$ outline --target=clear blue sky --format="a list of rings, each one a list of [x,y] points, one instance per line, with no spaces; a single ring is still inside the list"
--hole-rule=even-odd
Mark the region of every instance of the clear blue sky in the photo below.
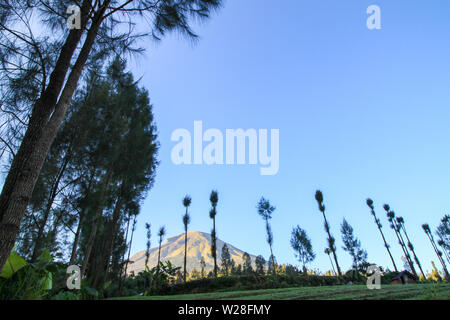
[[[208,22],[196,27],[201,40],[195,45],[175,34],[157,44],[147,41],[145,55],[130,61],[130,68],[150,93],[159,130],[161,164],[158,170],[155,184],[142,207],[132,252],[145,249],[145,222],[151,222],[154,236],[160,225],[166,225],[169,237],[184,232],[181,217],[184,211],[181,201],[185,193],[192,196],[190,230],[210,232],[212,224],[209,218],[209,193],[213,188],[219,191],[217,226],[218,237],[252,254],[269,256],[263,220],[257,215],[255,206],[261,196],[268,198],[277,208],[271,221],[274,235],[274,253],[280,263],[297,263],[289,243],[291,229],[297,224],[308,231],[318,258],[310,265],[323,271],[331,269],[328,258],[323,252],[326,242],[323,220],[313,196],[317,188],[323,191],[331,230],[337,240],[337,253],[342,269],[351,268],[351,258],[342,249],[340,224],[345,216],[369,254],[369,261],[392,268],[381,238],[365,203],[367,197],[372,197],[398,265],[402,265],[401,250],[387,221],[382,205],[387,203],[406,220],[406,226],[426,270],[431,270],[430,260],[438,261],[421,227],[427,221],[434,230],[443,215],[449,212],[450,180],[450,107],[450,40],[449,1],[383,1],[379,0],[315,1],[284,0],[279,2],[254,0],[228,0],[224,8]],[[193,130],[193,120],[202,120],[204,128],[232,129],[263,128],[280,130],[280,170],[276,176],[260,176],[258,166],[174,166],[169,155],[175,143],[170,140],[171,133],[178,128]],[[366,7],[378,4],[382,11],[382,30],[371,31],[366,28]],[[158,242],[153,235],[152,247]]]

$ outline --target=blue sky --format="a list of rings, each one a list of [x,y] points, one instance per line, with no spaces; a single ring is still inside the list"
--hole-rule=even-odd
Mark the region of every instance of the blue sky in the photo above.
[[[450,131],[448,126],[450,94],[450,22],[448,18],[449,1],[383,1],[379,0],[315,1],[284,0],[278,3],[254,0],[228,0],[222,10],[206,23],[196,26],[201,41],[194,45],[178,35],[171,35],[158,44],[148,41],[146,55],[131,60],[129,66],[137,78],[142,77],[141,84],[149,90],[159,131],[161,164],[154,185],[142,207],[132,252],[145,249],[145,222],[150,222],[155,236],[158,227],[165,224],[169,237],[184,232],[181,217],[184,211],[181,201],[185,193],[192,196],[190,230],[210,232],[212,225],[209,215],[209,193],[213,188],[219,191],[217,226],[218,237],[251,254],[269,256],[263,220],[258,216],[255,207],[261,195],[268,198],[277,208],[273,215],[274,253],[280,263],[297,263],[289,242],[291,229],[298,224],[308,232],[318,257],[310,266],[325,271],[331,268],[328,258],[323,252],[326,242],[323,220],[313,196],[317,188],[323,191],[332,233],[337,238],[338,256],[342,269],[350,268],[351,258],[341,247],[340,224],[345,216],[370,256],[368,261],[392,268],[381,238],[365,203],[367,196],[373,199],[387,239],[391,245],[397,264],[401,265],[401,250],[387,221],[382,205],[388,202],[397,214],[404,217],[409,234],[425,269],[431,270],[430,260],[438,261],[421,227],[427,221],[434,230],[442,216],[448,212],[450,173]],[[182,127],[192,131],[194,120],[202,120],[204,129],[280,129],[280,169],[276,176],[260,176],[258,166],[174,166],[169,155],[175,143],[170,140],[172,131]],[[374,3],[381,7],[382,29],[370,31],[366,26],[366,8]],[[153,236],[152,247],[158,242]]]

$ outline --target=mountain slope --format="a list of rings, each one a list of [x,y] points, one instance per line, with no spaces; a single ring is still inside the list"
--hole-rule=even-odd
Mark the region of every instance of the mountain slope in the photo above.
[[[206,265],[206,270],[212,270],[214,266],[214,261],[211,255],[211,235],[203,232],[188,232],[187,268],[188,273],[195,269],[201,271],[200,262],[203,255]],[[161,261],[165,261],[170,260],[174,266],[183,267],[184,260],[185,240],[185,235],[181,234],[170,238],[161,246]],[[128,274],[132,273],[137,274],[145,269],[145,250],[137,253],[130,258],[130,262],[127,271]],[[227,243],[231,257],[237,265],[243,263],[243,251]],[[151,249],[148,263],[149,268],[155,267],[158,259],[158,247]],[[221,264],[221,250],[225,243],[221,240],[217,238],[217,262],[219,269]],[[255,255],[250,255],[254,267]]]

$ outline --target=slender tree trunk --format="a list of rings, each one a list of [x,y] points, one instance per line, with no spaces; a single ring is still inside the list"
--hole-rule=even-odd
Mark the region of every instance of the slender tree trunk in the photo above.
[[[445,246],[441,246],[442,250],[443,251],[445,256],[448,263],[450,264],[450,257],[446,247]]]
[[[42,245],[42,241],[43,235],[50,213],[52,207],[55,199],[58,192],[58,188],[63,175],[71,158],[71,154],[70,150],[68,150],[63,162],[61,169],[59,171],[55,181],[54,182],[51,189],[50,194],[46,207],[43,218],[40,225],[38,229],[38,233],[35,241],[35,245],[32,256],[31,261],[34,262],[36,261],[40,252]]]
[[[130,259],[132,243],[133,241],[133,237],[135,229],[136,222],[137,218],[137,215],[134,215],[133,225],[132,226],[132,230],[131,234],[129,247],[127,260],[125,262],[125,270],[124,277],[128,276],[127,275],[128,269],[127,271],[128,265],[129,259]],[[119,291],[122,296],[122,285],[123,281],[121,276],[120,278],[119,287]],[[131,220],[131,217],[130,218]]]
[[[78,245],[79,241],[79,237],[81,232],[82,222],[84,215],[84,207],[80,215],[78,224],[77,229],[74,236],[74,241],[72,247],[71,255],[69,265],[73,265],[75,262]]]
[[[184,281],[186,284],[187,276],[186,278],[187,270],[187,243],[188,239],[187,234],[187,224],[185,227],[185,247],[184,264]],[[187,212],[187,209],[186,210]]]
[[[81,269],[81,277],[84,276],[90,257],[91,253],[94,243],[99,223],[101,219],[104,207],[105,198],[106,190],[108,189],[110,181],[112,175],[110,171],[107,175],[104,185],[102,187],[100,198],[96,211],[91,230],[86,247],[84,262]]]
[[[157,270],[159,270],[160,266],[160,258],[161,246],[162,240],[160,237],[159,243],[158,258]]]
[[[436,244],[435,245],[434,239],[431,233],[432,232],[426,232],[427,235],[432,245],[439,260],[442,265],[444,273],[444,275],[446,279],[450,279],[450,275],[447,269],[445,262],[439,254],[439,251]]]
[[[73,55],[78,45],[87,23],[88,17],[86,13],[90,11],[91,0],[84,0],[81,9],[82,16],[81,21],[82,28],[78,30],[71,30],[63,46],[50,78],[48,86],[34,106],[27,129],[18,151],[12,162],[9,172],[6,178],[0,198],[0,269],[1,271],[15,243],[16,237],[20,230],[20,224],[24,215],[35,185],[48,152],[66,112],[69,103],[76,88],[84,66],[88,58],[98,32],[106,7],[100,10],[98,15],[94,18],[77,59],[66,82],[64,83]],[[63,84],[65,88],[61,91]]]
[[[303,257],[302,256],[303,271],[304,275],[307,275],[307,271],[305,262],[305,258]]]
[[[412,243],[411,243],[406,231],[404,224],[401,224],[401,228],[402,228],[408,242],[408,245],[413,254],[415,261],[417,264],[419,268],[424,279],[426,279],[425,273],[423,271],[422,267],[418,258],[416,255],[415,251],[414,251]]]
[[[392,223],[394,227],[394,230],[396,234],[398,239],[406,258],[409,265],[413,274],[417,277],[417,274],[414,267],[412,260],[410,256],[407,248],[405,242],[404,244],[403,238],[400,233],[400,229],[397,224],[394,217],[393,219],[392,217]]]
[[[123,269],[125,261],[126,249],[125,249],[124,253],[122,256],[120,265],[120,269],[118,285],[119,291],[119,296],[122,296],[122,282],[123,274],[124,270]],[[125,239],[125,244],[128,245],[128,236],[130,223],[131,217],[129,217],[127,223]]]
[[[383,239],[385,247],[387,250],[390,258],[393,264],[395,271],[398,272],[398,270],[392,255],[390,251],[389,246],[386,241],[385,238],[385,237],[380,227],[379,228],[379,229]]]
[[[72,247],[71,255],[69,264],[72,265],[75,263],[79,239],[81,233],[82,225],[88,203],[88,200],[90,196],[92,184],[97,170],[96,166],[95,166],[90,175],[87,189],[87,193],[85,198],[83,202],[84,202],[82,209],[80,213],[79,218],[77,229],[74,236],[74,241]]]
[[[270,242],[269,245],[271,254],[270,258],[272,261],[272,273],[275,274],[276,274],[275,265],[274,257],[272,249],[272,245]],[[266,228],[268,235],[269,238],[270,236],[270,228],[267,216],[265,219],[266,221]]]
[[[397,231],[394,222],[393,224],[394,228],[393,228],[399,243],[401,247],[403,252],[404,252],[405,257],[406,259],[407,253],[405,252],[405,248],[403,246]],[[409,261],[408,259],[408,263],[409,265]]]
[[[395,271],[398,272],[398,270],[396,266],[395,262],[389,248],[389,245],[388,245],[384,235],[382,231],[382,229],[379,223],[375,214],[374,210],[372,210],[372,213],[374,217],[375,221],[376,224],[379,230],[383,240],[385,247],[388,252],[390,258],[393,264]]]
[[[113,246],[116,236],[116,232],[121,211],[122,203],[121,194],[120,191],[113,211],[112,221],[110,221],[106,235],[104,252],[102,256],[101,266],[97,272],[100,273],[96,277],[92,286],[98,290],[103,288],[111,256],[112,256]]]
[[[329,249],[331,250],[334,258],[338,274],[340,276],[342,275],[341,272],[340,266],[339,266],[336,253],[334,247],[330,247]],[[329,225],[324,211],[322,211],[322,212],[324,219],[326,227],[326,231],[330,240],[332,237],[329,229]]]
[[[336,270],[335,270],[333,262],[330,255],[328,254],[332,267],[334,273],[336,274]]]
[[[407,255],[406,257],[411,268],[413,274],[418,278],[418,276],[414,266],[414,262],[413,262],[407,246],[404,240],[402,235],[401,234],[400,228],[397,224],[397,226],[399,229],[399,234],[402,244],[402,245],[405,249]]]
[[[213,233],[214,233],[213,237],[214,249],[215,249],[213,253],[214,263],[214,274],[217,279],[217,273],[218,269],[217,264],[217,250],[216,233],[215,221],[215,217],[214,215],[213,222]]]

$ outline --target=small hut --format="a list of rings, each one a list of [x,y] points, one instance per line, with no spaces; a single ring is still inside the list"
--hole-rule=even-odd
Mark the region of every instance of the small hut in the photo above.
[[[417,282],[417,278],[412,274],[408,271],[405,270],[399,273],[391,279],[390,284],[406,284],[411,283],[413,284]]]

